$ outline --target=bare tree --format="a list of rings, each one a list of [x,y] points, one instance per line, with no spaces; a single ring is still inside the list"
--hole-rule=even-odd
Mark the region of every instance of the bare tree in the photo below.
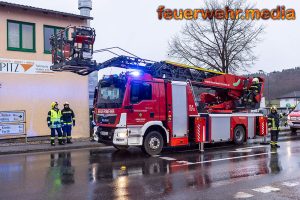
[[[237,71],[247,71],[246,69],[257,59],[254,54],[253,50],[260,38],[259,37],[265,28],[261,25],[259,25],[253,20],[244,20],[236,18],[231,18],[220,20],[214,18],[203,20],[204,19],[193,20],[187,23],[186,24],[180,34],[177,34],[169,43],[169,48],[168,55],[183,62],[208,68],[227,73],[229,72],[233,73]],[[233,10],[236,9],[246,9],[251,7],[242,0],[222,0],[221,4],[218,0],[207,0],[205,4],[207,9],[213,10],[218,9],[223,9],[227,7]]]

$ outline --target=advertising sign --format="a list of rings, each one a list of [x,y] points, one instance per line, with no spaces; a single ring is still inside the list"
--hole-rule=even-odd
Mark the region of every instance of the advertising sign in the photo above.
[[[4,73],[29,74],[39,74],[48,73],[52,73],[54,72],[50,70],[51,62],[46,61],[42,61],[22,60],[18,60],[12,59],[0,58],[0,73]]]

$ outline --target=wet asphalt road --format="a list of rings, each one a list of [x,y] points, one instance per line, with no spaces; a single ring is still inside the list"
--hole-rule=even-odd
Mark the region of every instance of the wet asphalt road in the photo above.
[[[133,148],[126,152],[115,151],[109,148],[105,150],[95,149],[75,150],[71,152],[53,152],[34,154],[12,155],[0,156],[0,199],[12,200],[17,199],[115,199],[123,200],[132,199],[230,199],[238,198],[261,199],[300,199],[300,140],[281,142],[281,149],[271,151],[269,146],[254,145],[238,149],[235,145],[218,149],[213,148],[201,154],[197,151],[187,151],[183,149],[178,152],[166,151],[158,157],[147,157],[138,149]]]

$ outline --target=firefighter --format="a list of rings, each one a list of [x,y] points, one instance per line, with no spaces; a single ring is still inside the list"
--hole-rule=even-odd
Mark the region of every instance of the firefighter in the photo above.
[[[276,106],[272,106],[270,110],[271,110],[270,114],[268,116],[268,127],[270,131],[271,129],[271,140],[270,144],[272,148],[277,148],[281,147],[276,143],[278,143],[279,127],[280,118],[282,117],[281,115],[277,113],[277,109]]]
[[[62,120],[62,116],[61,112],[58,108],[58,103],[56,102],[52,102],[51,105],[51,109],[48,113],[47,120],[48,126],[51,130],[51,146],[55,146],[55,134],[57,131],[58,137],[59,145],[63,145],[64,144],[62,140],[62,135],[61,126],[63,121]]]
[[[73,111],[69,106],[69,104],[67,101],[64,105],[64,109],[62,110],[63,128],[63,139],[65,143],[65,138],[67,143],[72,143],[71,138],[72,138],[71,136],[72,126],[75,126],[75,115]]]
[[[252,80],[252,84],[249,89],[248,98],[248,102],[251,103],[255,100],[256,95],[259,94],[260,87],[259,86],[259,79],[257,78],[253,78]]]

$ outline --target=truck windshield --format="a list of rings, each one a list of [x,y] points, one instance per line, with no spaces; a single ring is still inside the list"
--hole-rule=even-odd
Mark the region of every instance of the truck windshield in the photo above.
[[[104,82],[105,83],[100,83],[99,86],[97,102],[97,107],[100,108],[120,108],[122,105],[124,95],[125,87],[124,85],[116,84],[112,83],[108,83]]]

